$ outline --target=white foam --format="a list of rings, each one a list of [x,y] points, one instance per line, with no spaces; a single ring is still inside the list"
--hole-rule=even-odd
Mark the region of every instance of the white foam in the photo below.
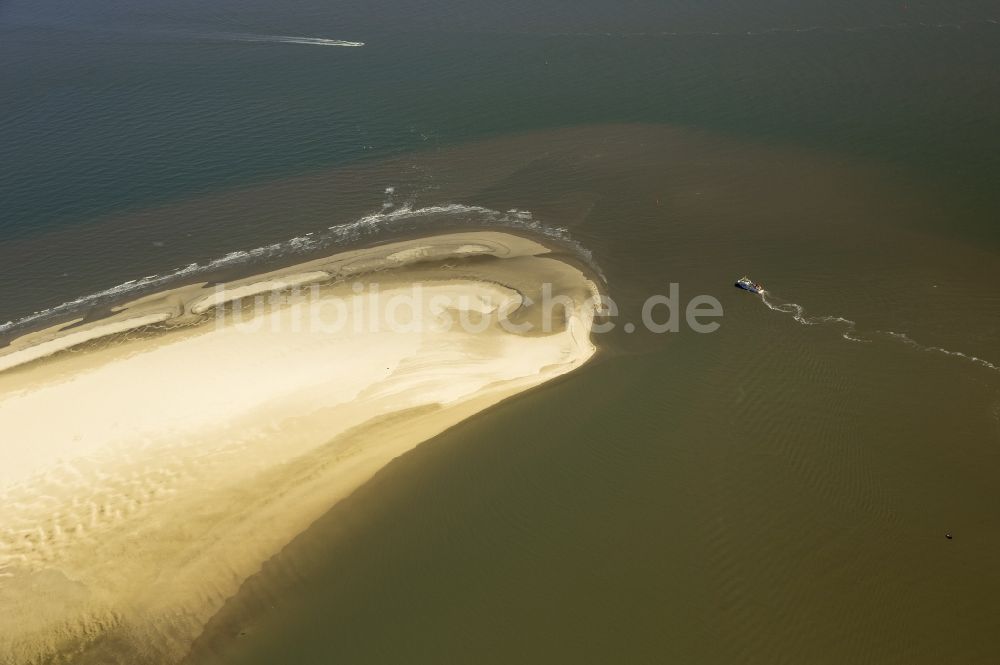
[[[574,370],[595,355],[586,303],[576,301],[566,329],[543,335],[521,335],[505,328],[494,311],[523,303],[518,291],[483,278],[396,285],[376,301],[345,283],[306,303],[253,312],[260,325],[247,335],[241,319],[164,336],[137,339],[65,365],[38,364],[6,379],[0,390],[0,453],[0,595],[3,605],[20,611],[0,613],[0,653],[12,654],[5,662],[48,662],[63,653],[80,654],[96,640],[114,638],[120,662],[177,662],[240,584],[297,535],[390,462],[432,436],[509,397]],[[390,313],[389,298],[416,298],[423,293],[409,320],[428,324],[372,331],[365,322]],[[551,273],[550,259],[526,259],[503,273],[527,283]],[[486,329],[473,331],[437,318],[442,302],[450,311],[488,315]],[[348,322],[337,335],[308,322],[324,319],[330,304],[346,298]],[[577,270],[567,266],[570,293],[589,281]],[[544,256],[546,247],[511,236],[499,243],[532,245]],[[486,244],[494,234],[486,231],[478,238]]]
[[[871,343],[871,340],[861,338],[856,336],[856,322],[840,316],[830,316],[806,317],[804,308],[796,303],[788,303],[776,304],[768,300],[766,292],[761,294],[761,300],[770,310],[791,314],[796,321],[804,325],[839,324],[847,328],[841,336],[850,341]],[[924,345],[910,338],[907,334],[893,331],[874,331],[875,334],[882,335],[903,343],[918,350],[960,358],[994,371],[1000,371],[1000,366],[987,360],[958,351],[949,350],[941,347]]]
[[[445,216],[461,218],[462,225],[481,228],[495,227],[526,230],[560,242],[571,249],[604,279],[599,267],[593,264],[592,254],[570,237],[566,229],[547,226],[533,219],[530,212],[514,209],[505,213],[483,207],[460,204],[437,205],[414,209],[409,203],[393,210],[384,210],[365,216],[346,224],[330,226],[323,232],[312,232],[287,240],[247,250],[236,250],[203,264],[192,263],[169,272],[126,281],[115,286],[0,324],[0,334],[52,318],[59,317],[163,287],[173,281],[223,268],[357,242],[383,232],[411,229],[412,225],[436,216]]]
[[[364,42],[302,36],[273,35],[242,33],[223,33],[213,36],[234,41],[276,43],[296,44],[333,47],[359,47],[366,46]]]
[[[866,343],[870,341],[856,336],[856,322],[840,316],[822,316],[810,317],[806,316],[804,307],[796,303],[789,303],[776,304],[767,299],[767,291],[760,293],[762,301],[770,310],[791,314],[794,320],[803,325],[810,325],[837,324],[845,326],[845,330],[840,335],[848,341]]]
[[[960,358],[994,371],[1000,371],[1000,366],[984,359],[957,351],[948,350],[941,347],[924,345],[912,339],[906,334],[893,331],[875,331],[879,333],[890,337],[920,351],[942,354],[948,356]]]

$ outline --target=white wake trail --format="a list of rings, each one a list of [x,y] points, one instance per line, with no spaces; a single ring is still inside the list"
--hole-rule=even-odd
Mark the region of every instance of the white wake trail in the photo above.
[[[211,36],[220,39],[248,42],[296,44],[333,47],[360,47],[365,46],[365,42],[302,36],[273,35],[246,33],[219,33]]]
[[[912,348],[925,352],[938,353],[948,356],[960,358],[994,371],[1000,371],[1000,366],[984,359],[957,351],[948,350],[941,347],[924,345],[910,338],[907,334],[891,331],[875,331],[883,335],[901,342]]]
[[[812,317],[806,316],[804,307],[796,303],[776,303],[769,300],[767,292],[761,292],[761,301],[771,310],[787,314],[791,314],[794,320],[803,325],[839,324],[845,327],[841,337],[850,341],[869,343],[873,340],[863,338],[856,335],[857,325],[855,321],[839,316],[820,316]],[[936,346],[924,345],[911,338],[905,333],[876,330],[874,334],[902,343],[914,349],[925,352],[941,354],[947,356],[961,359],[991,370],[1000,372],[1000,366],[985,359],[958,351],[951,350]]]
[[[856,322],[840,316],[822,316],[810,317],[806,316],[804,307],[796,303],[789,302],[777,304],[768,299],[768,295],[766,291],[760,294],[762,302],[771,310],[792,315],[793,319],[803,325],[839,324],[845,327],[841,335],[844,339],[855,342],[867,343],[872,341],[856,336]]]

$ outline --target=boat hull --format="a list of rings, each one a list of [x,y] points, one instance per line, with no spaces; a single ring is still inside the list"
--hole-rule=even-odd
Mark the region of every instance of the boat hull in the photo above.
[[[735,287],[757,294],[762,294],[764,291],[763,286],[759,284],[753,283],[747,280],[738,280],[734,285]]]

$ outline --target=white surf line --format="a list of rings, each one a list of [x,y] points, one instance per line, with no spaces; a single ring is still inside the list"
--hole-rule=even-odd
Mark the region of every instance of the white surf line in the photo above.
[[[867,343],[871,341],[856,336],[856,322],[840,316],[828,316],[806,317],[804,308],[796,303],[788,303],[776,304],[768,300],[766,290],[760,294],[761,300],[769,309],[783,313],[792,314],[794,320],[803,325],[839,324],[846,327],[841,336],[845,339],[854,342]]]
[[[365,46],[365,42],[302,36],[272,35],[245,33],[219,33],[211,36],[219,38],[234,41],[270,43],[281,43],[336,47],[360,47]]]
[[[315,231],[283,241],[245,250],[236,250],[202,264],[192,263],[165,273],[149,275],[139,279],[132,279],[112,287],[59,304],[3,323],[0,318],[0,335],[9,333],[28,325],[37,324],[52,317],[65,316],[97,305],[119,300],[164,286],[180,278],[190,277],[217,269],[287,256],[328,247],[336,247],[409,226],[435,216],[452,217],[469,229],[480,228],[504,228],[528,231],[556,241],[568,247],[606,282],[604,275],[589,250],[572,238],[565,228],[548,226],[535,219],[531,212],[514,208],[502,212],[483,207],[453,203],[414,208],[408,203],[394,209],[386,208],[348,223],[331,226],[324,231]]]
[[[848,328],[842,333],[842,337],[850,341],[869,343],[873,341],[855,336],[857,323],[852,320],[837,316],[806,317],[804,308],[796,303],[788,303],[776,304],[767,299],[767,292],[760,293],[762,302],[771,310],[792,315],[794,320],[803,325],[818,325],[832,323],[844,325]],[[902,343],[914,349],[963,359],[991,370],[1000,372],[1000,366],[985,359],[958,351],[954,351],[940,347],[924,345],[912,339],[905,333],[876,330],[874,334],[881,335]]]

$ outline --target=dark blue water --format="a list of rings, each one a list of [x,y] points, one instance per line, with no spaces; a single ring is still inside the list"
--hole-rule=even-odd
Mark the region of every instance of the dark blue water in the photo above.
[[[993,663],[997,652],[997,446],[1000,442],[1000,300],[1000,11],[994,2],[871,1],[463,2],[440,0],[80,2],[16,1],[0,4],[0,323],[132,280],[319,231],[381,209],[387,186],[414,206],[454,203],[529,210],[543,223],[563,227],[593,254],[626,313],[671,282],[722,298],[727,315],[718,335],[610,335],[593,366],[460,426],[400,459],[278,555],[227,604],[193,647],[190,663],[371,662]],[[767,284],[776,309],[731,288],[731,279],[747,271]],[[359,47],[296,43],[287,36],[365,42]],[[111,638],[95,658],[120,653]]]
[[[91,2],[69,8],[55,4],[12,2],[0,13],[0,45],[4,157],[0,172],[5,204],[0,228],[8,237],[30,234],[192,194],[436,144],[460,142],[477,136],[594,122],[663,122],[710,128],[752,136],[799,141],[884,158],[950,175],[974,192],[989,193],[996,179],[1000,109],[996,64],[999,29],[990,3],[849,4],[832,8],[823,3],[773,3],[750,9],[738,3],[633,3],[627,8],[587,2],[569,11],[556,4],[420,3],[339,4],[334,8],[303,2],[283,8],[239,4]],[[244,34],[299,35],[366,41],[363,49],[241,42],[232,37]]]

